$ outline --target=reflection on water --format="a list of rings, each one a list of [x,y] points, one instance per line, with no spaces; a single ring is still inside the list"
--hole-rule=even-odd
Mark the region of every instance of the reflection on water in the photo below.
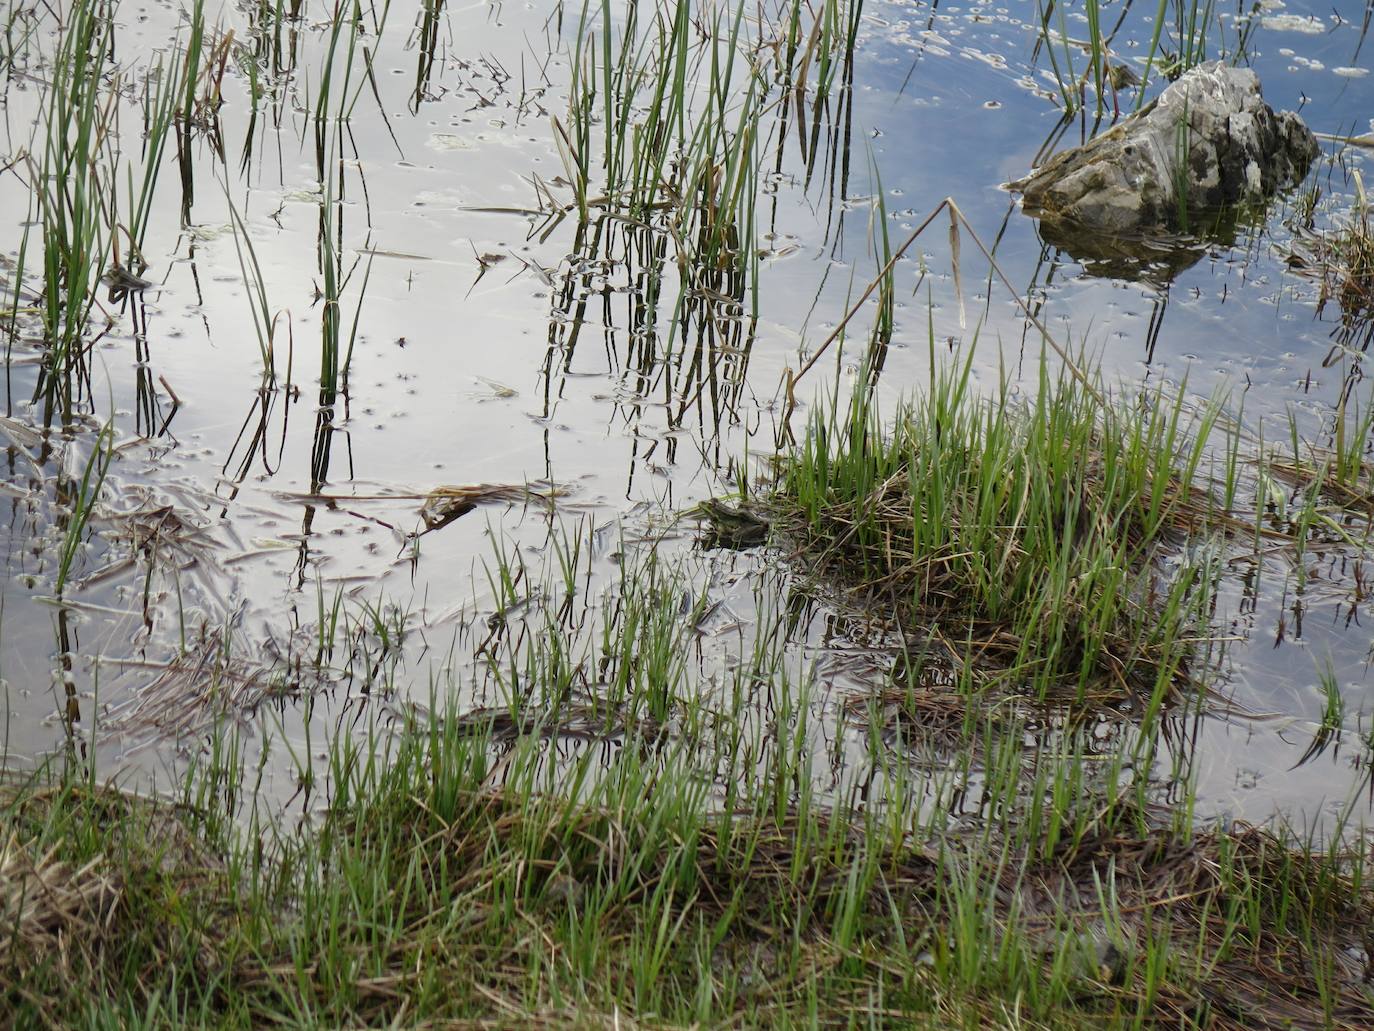
[[[1114,279],[1132,280],[1164,288],[1180,274],[1195,265],[1214,247],[1226,247],[1234,243],[1234,233],[1217,236],[1147,235],[1130,236],[1110,235],[1051,219],[1039,219],[1037,232],[1046,245],[1061,251],[1071,260],[1079,263],[1086,274]]]
[[[795,400],[804,408],[848,387],[861,360],[879,365],[884,400],[927,383],[930,358],[978,345],[973,374],[985,384],[1039,352],[1039,336],[965,240],[957,285],[949,245],[937,231],[919,239],[839,334],[834,330],[919,219],[950,195],[1056,340],[1100,356],[1109,374],[1230,390],[1260,449],[1297,435],[1326,446],[1343,398],[1361,397],[1366,334],[1287,265],[1290,209],[1196,243],[1072,240],[1014,214],[998,185],[1032,165],[1044,147],[1081,142],[1113,117],[1089,105],[1066,120],[1038,22],[1013,8],[867,0],[814,27],[674,18],[689,5],[657,7],[691,71],[679,112],[652,131],[649,51],[620,46],[632,29],[618,10],[608,24],[621,64],[595,66],[578,11],[423,3],[413,14],[364,4],[350,17],[298,0],[285,5],[211,5],[110,14],[118,131],[102,143],[118,199],[86,333],[64,361],[45,342],[33,181],[56,21],[39,5],[17,5],[29,42],[4,54],[3,255],[7,370],[1,494],[7,509],[0,645],[13,758],[95,743],[101,762],[159,772],[194,752],[208,724],[230,718],[278,759],[276,797],[308,789],[313,741],[366,712],[400,720],[444,684],[474,713],[504,713],[511,739],[548,711],[513,712],[499,688],[552,602],[542,577],[507,583],[491,556],[506,548],[513,568],[577,568],[578,601],[558,595],[548,619],[592,637],[625,558],[654,544],[691,567],[671,610],[689,626],[693,680],[743,721],[736,762],[714,772],[721,786],[773,753],[783,727],[812,743],[819,789],[860,793],[898,778],[921,804],[979,808],[978,752],[956,756],[948,686],[931,681],[918,705],[893,697],[890,631],[829,604],[774,555],[696,554],[676,518],[692,504],[762,473],[787,404],[783,380],[835,337]],[[1217,619],[1226,652],[1214,711],[1173,715],[1158,751],[1139,760],[1165,796],[1193,775],[1211,812],[1309,814],[1367,780],[1367,578],[1357,519],[1305,550],[1236,558],[1224,579]],[[1314,36],[1223,17],[1216,40],[1257,68],[1270,101],[1335,134],[1374,108],[1374,78],[1333,74],[1362,62],[1362,27],[1300,4],[1329,29]],[[579,675],[550,740],[567,749],[614,747],[630,715],[606,706],[604,677],[572,662]],[[556,516],[526,500],[488,503],[428,534],[421,504],[437,487],[538,483],[556,492]],[[1131,755],[1131,726],[1104,718],[1089,727],[1014,710],[998,716],[1046,749],[1080,747]],[[1367,151],[1333,144],[1320,195],[1297,222],[1320,231],[1349,206]],[[1131,62],[1149,40],[1149,13],[1123,4],[1112,51]],[[82,517],[82,482],[107,423],[111,458],[99,504]],[[554,546],[551,524],[590,518],[595,541],[574,561]],[[1327,661],[1346,702],[1339,732],[1323,721]],[[160,164],[138,137],[161,112],[169,123]],[[1258,507],[1281,519],[1298,491],[1290,485]],[[174,80],[192,46],[202,75]],[[672,728],[679,739],[706,741],[707,728]],[[630,127],[608,144],[607,117]]]

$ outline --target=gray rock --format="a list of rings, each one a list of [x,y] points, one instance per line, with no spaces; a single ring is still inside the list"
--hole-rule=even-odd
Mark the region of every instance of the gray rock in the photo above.
[[[1301,180],[1319,151],[1317,140],[1296,113],[1275,113],[1262,99],[1258,77],[1251,71],[1216,62],[1191,69],[1161,93],[1154,102],[1081,147],[1061,153],[1009,188],[1022,193],[1027,213],[1099,233],[1136,234],[1153,230],[1187,230],[1202,214],[1225,208],[1262,204],[1278,190]]]

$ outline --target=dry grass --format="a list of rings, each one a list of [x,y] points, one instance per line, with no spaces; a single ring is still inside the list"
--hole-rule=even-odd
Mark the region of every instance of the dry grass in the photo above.
[[[75,946],[98,937],[114,915],[120,894],[119,883],[102,856],[92,859],[78,868],[56,857],[60,846],[52,846],[39,855],[33,841],[20,841],[13,832],[0,853],[0,919],[12,932],[0,942],[0,963],[23,974],[43,956],[65,956]]]
[[[100,717],[100,729],[107,734],[136,735],[156,734],[165,740],[203,733],[227,716],[242,717],[253,713],[270,698],[294,697],[320,689],[325,682],[318,668],[297,666],[292,672],[249,659],[235,652],[231,634],[219,627],[206,627],[184,652],[165,663],[147,664],[149,676],[143,685]],[[127,669],[141,664],[132,660],[122,663]]]

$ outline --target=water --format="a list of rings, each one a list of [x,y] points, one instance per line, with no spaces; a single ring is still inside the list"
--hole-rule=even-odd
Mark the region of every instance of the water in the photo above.
[[[1361,356],[1331,354],[1339,314],[1285,266],[1292,195],[1232,243],[1197,248],[1196,261],[1171,277],[1105,278],[1045,243],[1001,184],[1027,171],[1048,143],[1061,148],[1092,134],[1093,111],[1065,125],[1038,24],[1025,5],[868,2],[856,30],[852,85],[839,80],[822,110],[783,104],[760,143],[757,292],[701,305],[707,319],[673,329],[670,299],[648,312],[632,232],[612,223],[601,252],[578,245],[574,217],[549,218],[549,206],[572,201],[555,121],[564,126],[578,11],[542,4],[437,4],[433,32],[410,6],[368,10],[348,86],[353,112],[320,159],[313,110],[328,59],[330,10],[312,5],[278,27],[259,7],[206,7],[212,47],[232,33],[219,110],[207,112],[184,163],[165,158],[145,247],[149,287],[123,298],[102,295],[87,382],[67,426],[33,402],[40,350],[25,319],[8,361],[4,563],[0,648],[10,765],[94,741],[102,768],[163,775],[199,750],[213,712],[227,711],[251,740],[298,756],[268,772],[279,797],[289,796],[328,732],[358,717],[427,705],[437,675],[472,706],[494,701],[476,650],[497,601],[488,574],[496,541],[536,566],[550,556],[548,506],[495,500],[419,537],[424,496],[439,485],[555,485],[557,518],[590,526],[589,584],[612,581],[625,535],[666,536],[666,549],[692,555],[692,527],[671,517],[734,484],[741,457],[771,452],[781,432],[784,375],[830,332],[879,267],[878,196],[893,248],[948,195],[1061,341],[1095,354],[1111,378],[1228,391],[1254,431],[1284,440],[1289,420],[1319,443]],[[1370,694],[1367,592],[1358,589],[1358,550],[1338,542],[1308,552],[1302,586],[1286,557],[1230,564],[1216,624],[1227,639],[1216,704],[1190,731],[1201,813],[1315,821],[1365,783]],[[1209,35],[1210,51],[1243,49],[1274,108],[1299,109],[1318,133],[1366,134],[1374,104],[1366,5],[1288,4],[1248,23],[1227,9]],[[890,401],[927,381],[930,327],[942,351],[963,354],[979,327],[977,377],[1032,371],[1040,346],[1015,303],[963,240],[963,326],[943,220],[898,265],[895,324],[879,388]],[[812,681],[818,750],[846,769],[866,763],[866,735],[842,714],[878,684],[892,659],[881,635],[812,598],[792,625],[788,669]],[[727,666],[795,586],[765,556],[727,553],[691,557],[695,587],[719,604],[699,658],[706,675]],[[0,191],[7,279],[31,214],[28,166],[51,46],[52,17],[17,4],[36,28],[0,93],[7,131]],[[122,72],[119,145],[137,157],[141,75],[188,25],[180,5],[123,3],[116,13],[115,60]],[[55,587],[70,498],[109,418],[117,451],[59,606]],[[346,386],[327,401],[318,386],[327,251],[321,233],[335,246],[344,341],[357,329]],[[828,353],[799,386],[798,430],[810,401],[853,379],[873,305],[856,318],[846,350]],[[1319,227],[1349,205],[1370,151],[1353,146],[1317,165]],[[275,325],[276,384],[265,381],[239,218]],[[1319,677],[1328,664],[1345,700],[1344,733],[1325,749],[1310,749],[1326,703]],[[1150,12],[1116,6],[1125,20],[1112,48],[1126,62],[1148,45]],[[326,639],[334,646],[326,672],[313,671]],[[1070,13],[1068,35],[1086,37],[1086,24]]]

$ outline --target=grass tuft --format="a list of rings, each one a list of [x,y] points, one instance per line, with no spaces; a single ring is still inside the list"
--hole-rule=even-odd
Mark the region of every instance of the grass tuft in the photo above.
[[[1004,382],[996,396],[981,401],[973,395],[970,362],[935,374],[926,397],[900,405],[889,428],[866,390],[857,390],[847,412],[832,408],[813,419],[808,435],[787,462],[774,501],[776,520],[797,542],[806,559],[865,602],[894,617],[914,645],[936,642],[970,644],[981,665],[1039,693],[1082,700],[1130,697],[1155,700],[1188,678],[1194,631],[1205,622],[1211,582],[1205,549],[1180,550],[1184,533],[1205,529],[1222,504],[1198,473],[1221,409],[1215,401],[1194,414],[1158,391],[1101,407],[1086,385],[1043,367],[1029,398],[1016,393]]]

